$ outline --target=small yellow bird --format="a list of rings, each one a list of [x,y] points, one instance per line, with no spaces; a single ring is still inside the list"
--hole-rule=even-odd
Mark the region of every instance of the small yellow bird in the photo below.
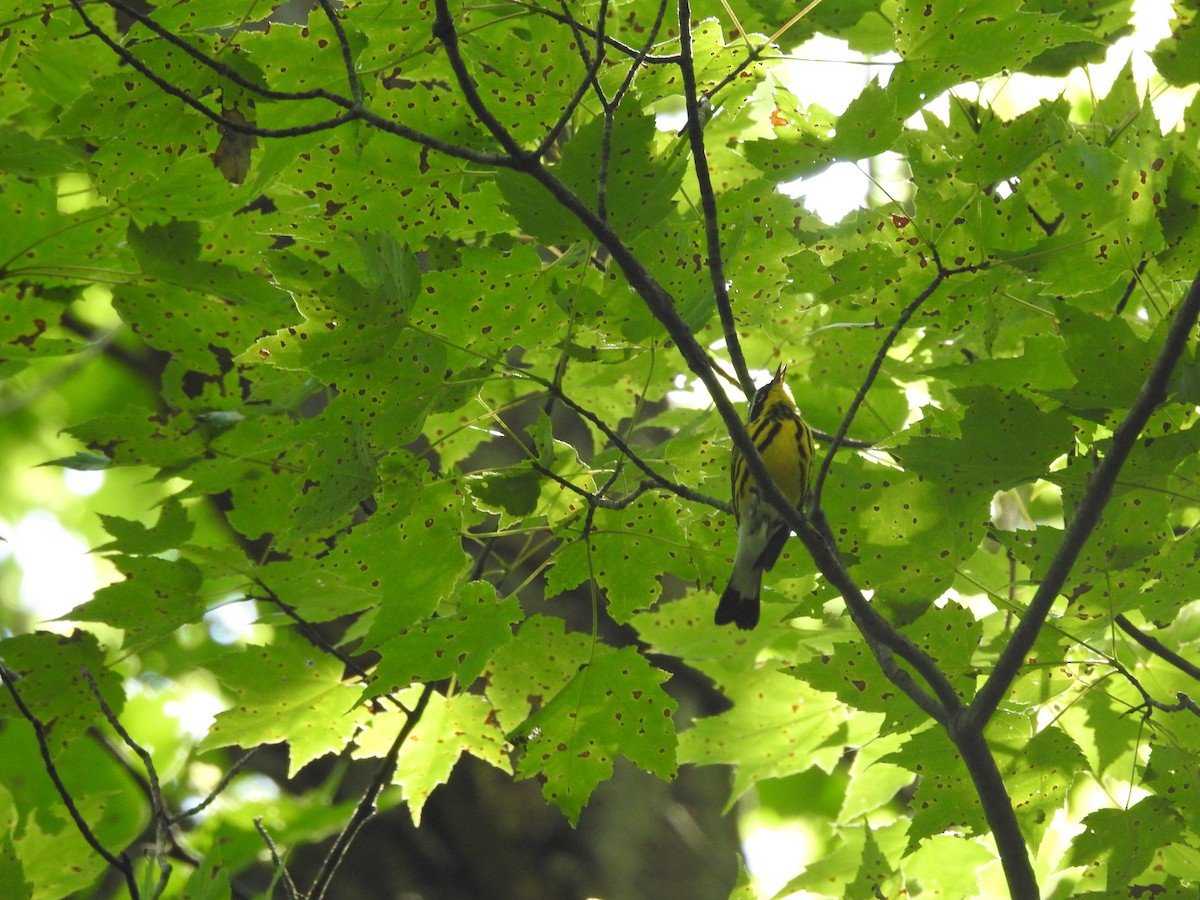
[[[759,621],[761,580],[764,572],[770,570],[776,562],[790,534],[790,529],[774,507],[763,499],[742,456],[735,447],[731,465],[732,501],[738,525],[738,540],[732,574],[714,615],[717,626],[733,622],[740,629],[753,629]],[[784,381],[786,366],[780,365],[770,382],[757,390],[750,405],[747,429],[770,474],[788,499],[799,509],[808,491],[814,454],[811,431],[804,422]]]

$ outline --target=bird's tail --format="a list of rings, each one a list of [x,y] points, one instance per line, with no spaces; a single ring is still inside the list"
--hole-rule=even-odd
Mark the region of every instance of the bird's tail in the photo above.
[[[758,624],[760,613],[760,590],[761,570],[755,569],[752,574],[754,579],[753,584],[738,584],[739,580],[749,582],[749,578],[743,579],[732,578],[721,596],[714,618],[715,624],[722,625],[733,623],[741,630],[751,630]]]

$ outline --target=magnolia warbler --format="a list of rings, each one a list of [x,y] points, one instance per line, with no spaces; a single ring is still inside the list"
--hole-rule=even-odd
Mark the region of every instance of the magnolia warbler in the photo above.
[[[732,500],[738,527],[738,540],[732,574],[715,613],[716,625],[734,623],[739,629],[752,629],[759,622],[761,575],[775,564],[790,534],[790,529],[776,509],[762,497],[741,454],[734,448],[731,466]],[[781,365],[769,383],[757,390],[750,405],[747,430],[767,469],[786,497],[799,509],[808,491],[814,454],[811,431],[804,422],[784,381],[786,366]]]

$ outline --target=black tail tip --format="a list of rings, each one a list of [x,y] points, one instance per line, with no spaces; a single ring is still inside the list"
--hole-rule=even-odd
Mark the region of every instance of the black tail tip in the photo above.
[[[760,613],[759,597],[744,597],[728,588],[722,595],[715,613],[714,621],[717,626],[733,623],[740,630],[751,630],[758,624]]]

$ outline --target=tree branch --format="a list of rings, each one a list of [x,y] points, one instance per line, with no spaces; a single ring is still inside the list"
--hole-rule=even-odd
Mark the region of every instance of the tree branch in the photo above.
[[[607,7],[607,0],[602,0],[598,16],[600,27],[594,59],[589,58],[578,24],[573,18],[568,18],[576,37],[579,53],[586,69],[584,76],[558,118],[545,135],[534,152],[538,158],[543,158],[559,137],[580,105],[590,85],[595,93],[604,101],[597,75],[604,60],[603,25]],[[564,3],[564,15],[566,10]]]
[[[477,87],[468,70],[460,50],[459,38],[447,0],[435,0],[435,18],[433,26],[433,36],[441,43],[461,91],[470,109],[512,160],[514,167],[526,170],[530,164],[539,164],[535,155],[524,150],[507,129],[491,111],[480,95]]]
[[[357,806],[355,812],[335,841],[306,895],[307,900],[323,900],[336,871],[344,859],[354,838],[376,811],[375,802],[385,786],[390,782],[402,746],[420,721],[433,692],[433,684],[426,684],[414,708],[407,715],[405,722],[388,752],[377,769],[375,776]]]
[[[677,55],[656,56],[648,54],[648,49],[640,51],[610,36],[605,35],[602,30],[591,29],[564,13],[558,13],[546,7],[520,0],[513,0],[513,5],[524,7],[534,13],[545,16],[555,21],[581,31],[588,36],[597,39],[602,39],[606,45],[633,59],[639,59],[649,64],[660,65],[676,64],[680,61]]]
[[[842,444],[857,413],[879,373],[887,353],[900,333],[915,313],[933,294],[950,273],[942,267],[936,249],[930,247],[938,270],[935,277],[901,312],[882,342],[837,431],[829,445],[815,480],[811,496],[811,506],[819,507],[824,484],[836,452]]]
[[[773,34],[757,46],[751,48],[746,58],[740,62],[718,82],[715,86],[705,93],[704,98],[711,103],[712,99],[721,90],[737,79],[740,74],[753,63],[761,59],[765,50],[772,47],[789,29],[803,18],[823,0],[811,0],[808,4],[799,11]]]
[[[1200,667],[1192,663],[1180,656],[1157,639],[1141,630],[1122,614],[1118,614],[1115,618],[1116,624],[1140,645],[1194,679],[1200,680]]]
[[[726,342],[726,348],[745,397],[750,398],[755,394],[755,385],[751,377],[737,336],[736,325],[726,283],[717,206],[708,165],[704,137],[704,122],[707,117],[702,117],[697,90],[691,39],[691,13],[689,0],[678,0],[678,19],[680,35],[680,66],[684,87],[684,96],[687,113],[686,129],[692,154],[694,171],[696,175],[704,220],[707,251],[707,265]]]
[[[794,507],[787,510],[786,519],[809,552],[821,573],[841,594],[856,625],[863,634],[885,674],[920,708],[943,725],[963,708],[961,698],[933,659],[897,629],[871,605],[845,568],[835,548],[835,543],[822,514],[818,511],[814,522],[803,516]],[[930,687],[937,699],[931,697],[909,677],[898,679],[893,675],[904,672],[885,657],[885,651],[894,653],[910,665]],[[782,493],[773,482],[763,493],[769,500],[772,492]]]
[[[334,31],[342,54],[343,64],[351,91],[354,107],[361,107],[363,100],[363,93],[361,83],[352,56],[350,45],[340,19],[329,0],[318,0],[319,4],[324,12]]]
[[[160,76],[123,46],[110,37],[84,12],[82,0],[70,0],[88,31],[97,37],[123,61],[169,95],[177,98],[209,120],[232,132],[263,137],[292,137],[331,129],[358,118],[359,114],[348,101],[319,89],[313,95],[350,108],[344,114],[316,123],[284,129],[265,129],[251,123],[229,119],[212,110],[191,95]],[[152,30],[164,35],[170,42],[224,77],[233,71],[195,50],[188,44],[154,23]],[[135,13],[117,0],[104,0],[107,4],[144,22],[153,22],[146,17]],[[234,80],[260,96],[268,96],[271,92],[239,77]],[[298,96],[286,96],[281,99],[311,99]]]
[[[1028,850],[1001,774],[982,730],[971,727],[959,727],[959,722],[952,722],[948,733],[958,750],[970,775],[997,848],[1011,897],[1015,900],[1038,897],[1040,893]]]
[[[174,842],[170,834],[170,817],[166,809],[157,772],[150,754],[131,737],[105,699],[88,668],[81,666],[81,673],[103,714],[110,725],[126,745],[141,761],[148,782],[155,836],[155,856],[160,872],[159,880],[153,896],[161,896],[168,883],[172,869],[168,857],[168,851]]]
[[[226,769],[216,785],[205,798],[187,809],[183,810],[171,817],[170,821],[173,824],[196,815],[202,811],[219,797],[229,785],[233,779],[258,751],[260,747],[254,747],[245,752]]]
[[[124,853],[117,856],[106,849],[95,835],[77,807],[70,792],[62,780],[49,748],[47,728],[37,715],[28,707],[16,686],[17,675],[0,660],[0,677],[12,697],[19,712],[33,728],[45,769],[77,829],[89,846],[113,868],[120,872],[124,879],[131,898],[138,900],[140,893],[134,874],[132,863]]]
[[[632,85],[636,72],[645,64],[653,60],[650,54],[650,50],[656,41],[661,30],[669,0],[659,0],[656,16],[647,34],[647,38],[642,47],[634,56],[621,84],[615,92],[610,102],[614,111]]]
[[[299,892],[279,853],[273,840],[263,824],[262,816],[253,818],[253,823],[268,850],[273,864],[283,885],[283,889],[286,900],[298,900]]]
[[[563,404],[599,429],[619,452],[644,474],[653,485],[676,495],[685,500],[710,506],[728,514],[732,513],[732,505],[728,502],[699,492],[670,480],[655,470],[613,429],[593,412],[577,403],[564,393],[559,386],[548,380],[529,372],[519,372],[519,377],[530,380],[542,386]]]
[[[229,67],[208,56],[160,26],[150,18],[127,7],[118,0],[103,0],[106,4],[139,21],[222,78],[227,79],[258,97],[281,101],[324,100],[344,110],[343,114],[311,124],[278,129],[262,127],[254,123],[228,119],[161,77],[124,47],[106,34],[84,11],[82,0],[69,0],[88,31],[99,39],[124,62],[169,95],[181,101],[210,121],[231,132],[268,139],[300,136],[330,130],[350,121],[361,120],[380,130],[452,157],[483,165],[504,168],[519,168],[518,162],[508,155],[484,152],[447,142],[371,112],[352,99],[321,89],[299,92],[274,91],[246,79]],[[343,44],[342,51],[345,56],[347,45]]]
[[[1196,276],[1176,313],[1157,360],[1124,419],[1113,434],[1108,454],[1091,473],[1088,484],[1044,577],[993,670],[970,705],[967,722],[981,732],[1017,676],[1071,570],[1088,539],[1098,523],[1111,495],[1115,481],[1151,414],[1166,398],[1169,379],[1190,338],[1200,313],[1200,275]]]
[[[679,314],[671,296],[612,228],[535,158],[523,152],[521,168],[543,185],[561,206],[575,216],[609,252],[633,288],[674,341],[686,364],[705,386],[734,443],[767,502],[771,503],[795,532],[800,535],[824,576],[842,593],[853,613],[876,642],[889,648],[916,669],[934,691],[943,708],[942,719],[963,705],[956,692],[931,658],[900,633],[870,605],[839,560],[831,534],[828,543],[794,507],[773,480],[739,416],[722,387],[709,358]],[[477,116],[495,121],[480,98],[459,55],[453,20],[449,13],[448,0],[435,0],[438,16],[437,34],[442,38],[455,70],[466,82],[463,90]],[[932,708],[930,700],[919,691],[909,694],[917,686],[910,680],[897,685],[923,709]]]

